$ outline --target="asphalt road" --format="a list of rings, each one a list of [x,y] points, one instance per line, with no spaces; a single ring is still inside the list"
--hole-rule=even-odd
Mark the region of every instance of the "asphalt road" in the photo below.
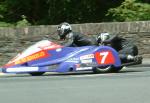
[[[55,74],[46,74],[43,76],[37,76],[35,77],[27,75],[10,75],[0,76],[0,103],[150,103],[150,65],[143,65],[145,66],[135,67],[125,68],[118,73],[100,74],[93,74],[90,72],[75,73],[61,74],[53,73]]]

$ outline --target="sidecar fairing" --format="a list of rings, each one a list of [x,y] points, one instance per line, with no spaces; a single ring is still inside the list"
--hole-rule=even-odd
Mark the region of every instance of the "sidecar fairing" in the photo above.
[[[28,73],[35,74],[33,73],[41,74],[45,72],[68,72],[72,71],[89,70],[93,70],[93,68],[99,68],[110,67],[110,66],[117,70],[119,66],[120,68],[121,66],[121,62],[118,56],[118,54],[113,48],[106,46],[93,46],[73,47],[66,47],[59,45],[47,40],[43,40],[31,46],[11,60],[1,68],[4,73]]]

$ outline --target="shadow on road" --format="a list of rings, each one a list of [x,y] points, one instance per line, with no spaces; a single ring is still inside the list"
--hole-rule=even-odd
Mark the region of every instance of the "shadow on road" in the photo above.
[[[55,77],[56,76],[61,76],[59,77],[63,76],[61,77],[68,76],[73,76],[78,75],[76,76],[82,75],[86,75],[84,76],[89,75],[98,75],[96,74],[91,71],[83,71],[81,72],[75,72],[61,73],[53,73],[49,72],[42,75],[40,76],[44,77],[43,76],[47,77],[45,76],[51,76]],[[132,69],[131,70],[129,69],[125,70],[121,70],[120,72],[116,73],[99,73],[99,75],[103,74],[101,75],[107,75],[112,74],[110,75],[123,74],[127,73],[140,72],[146,72],[146,70],[140,70],[134,69],[136,70]],[[0,78],[4,78],[17,77],[41,77],[39,76],[32,76],[29,74],[11,74],[9,75],[10,74],[6,75],[0,76]]]

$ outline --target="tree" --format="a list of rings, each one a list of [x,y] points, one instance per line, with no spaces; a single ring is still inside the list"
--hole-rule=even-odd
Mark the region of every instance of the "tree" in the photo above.
[[[150,16],[149,17],[150,12],[150,8],[148,3],[148,0],[138,0],[138,2],[133,0],[122,0],[72,0],[0,0],[0,22],[2,22],[2,24],[8,24],[19,25],[23,23],[28,24],[28,23],[34,25],[47,25],[58,24],[65,21],[71,23],[84,23],[97,22],[101,22],[105,21],[105,22],[113,20],[116,21],[122,21],[143,20],[149,20]],[[26,18],[24,20],[22,17],[23,14]],[[108,13],[107,12],[110,7],[111,8]],[[108,16],[105,16],[106,14],[107,13]]]
[[[137,21],[146,20],[150,20],[150,4],[138,2],[135,0],[125,0],[120,6],[116,8],[112,8],[108,10],[108,12],[106,16],[108,16],[112,17],[112,20],[115,21]]]

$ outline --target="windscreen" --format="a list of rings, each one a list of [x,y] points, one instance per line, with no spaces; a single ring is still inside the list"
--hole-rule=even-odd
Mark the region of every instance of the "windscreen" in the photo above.
[[[33,54],[42,50],[52,49],[56,49],[61,47],[63,46],[59,45],[47,40],[44,40],[40,41],[33,45],[29,47],[21,53],[20,53],[14,58],[9,62],[14,62],[18,60]]]

